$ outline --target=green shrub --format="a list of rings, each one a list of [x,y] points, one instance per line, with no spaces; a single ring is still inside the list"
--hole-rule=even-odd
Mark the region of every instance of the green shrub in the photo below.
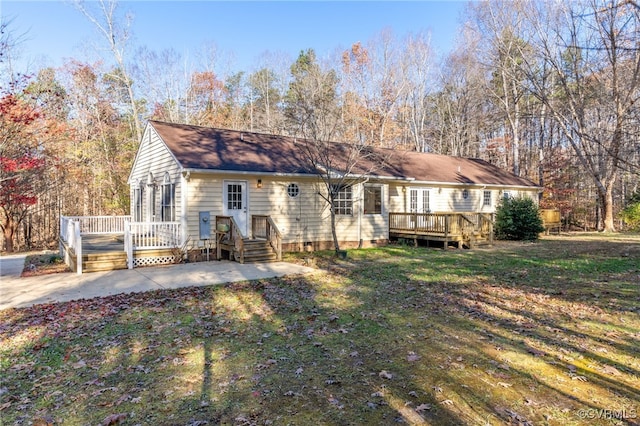
[[[537,240],[540,233],[544,231],[543,223],[537,206],[532,199],[526,197],[512,198],[508,197],[503,199],[496,211],[496,220],[494,229],[496,238],[504,240]]]
[[[625,224],[633,231],[640,231],[640,190],[637,190],[626,202],[625,208],[620,212],[620,215]]]

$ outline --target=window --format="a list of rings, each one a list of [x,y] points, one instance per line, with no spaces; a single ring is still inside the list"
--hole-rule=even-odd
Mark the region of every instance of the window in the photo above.
[[[340,185],[342,186],[332,185],[332,191],[334,198],[334,211],[336,215],[353,215],[353,208],[352,187],[348,185]]]
[[[287,188],[288,197],[295,198],[299,195],[300,191],[300,190],[299,186],[295,183],[290,183]]]
[[[149,189],[150,193],[149,195],[150,201],[149,199],[150,206],[150,210],[151,220],[156,220],[156,213],[157,215],[156,208],[156,187],[154,186],[150,186]]]
[[[382,214],[382,186],[365,185],[364,190],[364,214]]]
[[[463,199],[468,199],[469,195],[469,193],[468,189],[464,189],[462,192],[462,195]]]
[[[175,221],[175,184],[171,182],[169,174],[165,172],[165,174],[162,186],[162,190],[161,221],[166,222]]]
[[[134,221],[139,222],[143,221],[143,206],[144,186],[144,182],[141,180],[136,188],[134,188],[134,210],[133,214],[134,218]]]
[[[483,193],[483,206],[491,206],[492,204],[492,200],[491,191],[489,191],[485,190]]]
[[[227,210],[239,210],[243,209],[243,185],[240,183],[228,183],[227,186]]]
[[[503,194],[503,199],[507,199],[511,198],[511,193],[508,191],[504,191]]]
[[[154,182],[153,174],[150,172],[147,179],[147,186],[148,190],[147,199],[148,208],[147,206],[148,214],[148,221],[156,221],[156,186]]]

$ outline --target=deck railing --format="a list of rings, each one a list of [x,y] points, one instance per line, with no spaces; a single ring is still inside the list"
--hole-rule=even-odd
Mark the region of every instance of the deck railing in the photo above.
[[[124,249],[127,254],[127,264],[129,268],[133,268],[134,258],[134,251],[140,250],[169,249],[180,247],[182,243],[182,235],[180,222],[131,222],[131,216],[60,216],[60,247],[61,255],[65,257],[65,263],[70,264],[69,254],[64,245],[75,252],[77,272],[82,274],[82,235],[91,234],[124,234]]]
[[[398,213],[391,212],[389,215],[389,228],[391,233],[403,233],[413,235],[417,235],[434,236],[445,240],[452,239],[469,239],[478,234],[486,238],[492,243],[493,241],[493,219],[492,214],[474,213]]]
[[[82,273],[82,236],[80,220],[77,218],[62,216],[60,218],[60,238],[61,242],[60,247],[60,253],[64,258],[66,263],[69,265],[71,264],[68,252],[63,247],[62,242],[68,245],[68,247],[74,250],[76,257],[76,271],[80,276]]]
[[[180,222],[130,222],[126,221],[124,227],[124,248],[127,255],[127,264],[129,269],[133,269],[134,265],[134,250],[165,249],[171,249],[180,247],[182,239]]]
[[[239,256],[240,263],[244,263],[244,241],[240,229],[232,216],[215,216],[215,220],[216,230],[220,229],[218,225],[226,225],[228,231],[221,232],[216,242],[218,247],[221,243],[233,246],[235,251]]]
[[[429,233],[446,234],[451,232],[451,214],[429,213],[393,213],[389,213],[390,231],[405,231],[417,233]]]
[[[275,252],[278,260],[282,260],[282,236],[276,225],[270,216],[266,215],[252,215],[252,225],[251,229],[253,238],[262,238],[267,240],[272,248]]]
[[[133,249],[155,249],[172,248],[180,246],[181,238],[180,222],[129,222],[124,226],[126,236],[128,230]]]
[[[79,221],[82,234],[120,234],[124,233],[125,221],[131,221],[131,216],[125,216],[64,216],[65,219]]]

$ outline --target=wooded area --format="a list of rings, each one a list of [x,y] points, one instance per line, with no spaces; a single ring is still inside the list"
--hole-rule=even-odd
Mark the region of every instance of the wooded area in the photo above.
[[[74,4],[96,28],[96,40],[109,52],[99,62],[73,58],[59,68],[43,68],[32,74],[15,68],[14,58],[20,53],[21,34],[16,34],[10,21],[0,22],[0,218],[6,251],[57,245],[59,214],[78,215],[129,214],[128,176],[146,119],[349,142],[357,146],[377,146],[481,158],[540,184],[545,188],[539,204],[546,208],[559,208],[567,226],[613,231],[623,226],[618,213],[640,188],[640,6],[630,0],[553,2],[479,2],[469,5],[456,48],[441,59],[432,51],[428,34],[412,34],[400,39],[387,29],[368,42],[357,42],[333,58],[318,58],[313,48],[302,50],[296,59],[266,54],[257,69],[227,72],[213,45],[204,47],[198,60],[187,59],[174,50],[155,51],[132,43],[129,36],[136,27],[115,0]]]

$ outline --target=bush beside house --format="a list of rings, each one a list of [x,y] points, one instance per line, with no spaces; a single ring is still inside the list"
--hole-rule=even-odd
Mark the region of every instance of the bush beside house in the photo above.
[[[539,213],[538,207],[531,198],[523,197],[515,198],[504,198],[496,210],[495,235],[497,239],[508,240],[537,240],[540,233],[544,231],[543,223]]]

